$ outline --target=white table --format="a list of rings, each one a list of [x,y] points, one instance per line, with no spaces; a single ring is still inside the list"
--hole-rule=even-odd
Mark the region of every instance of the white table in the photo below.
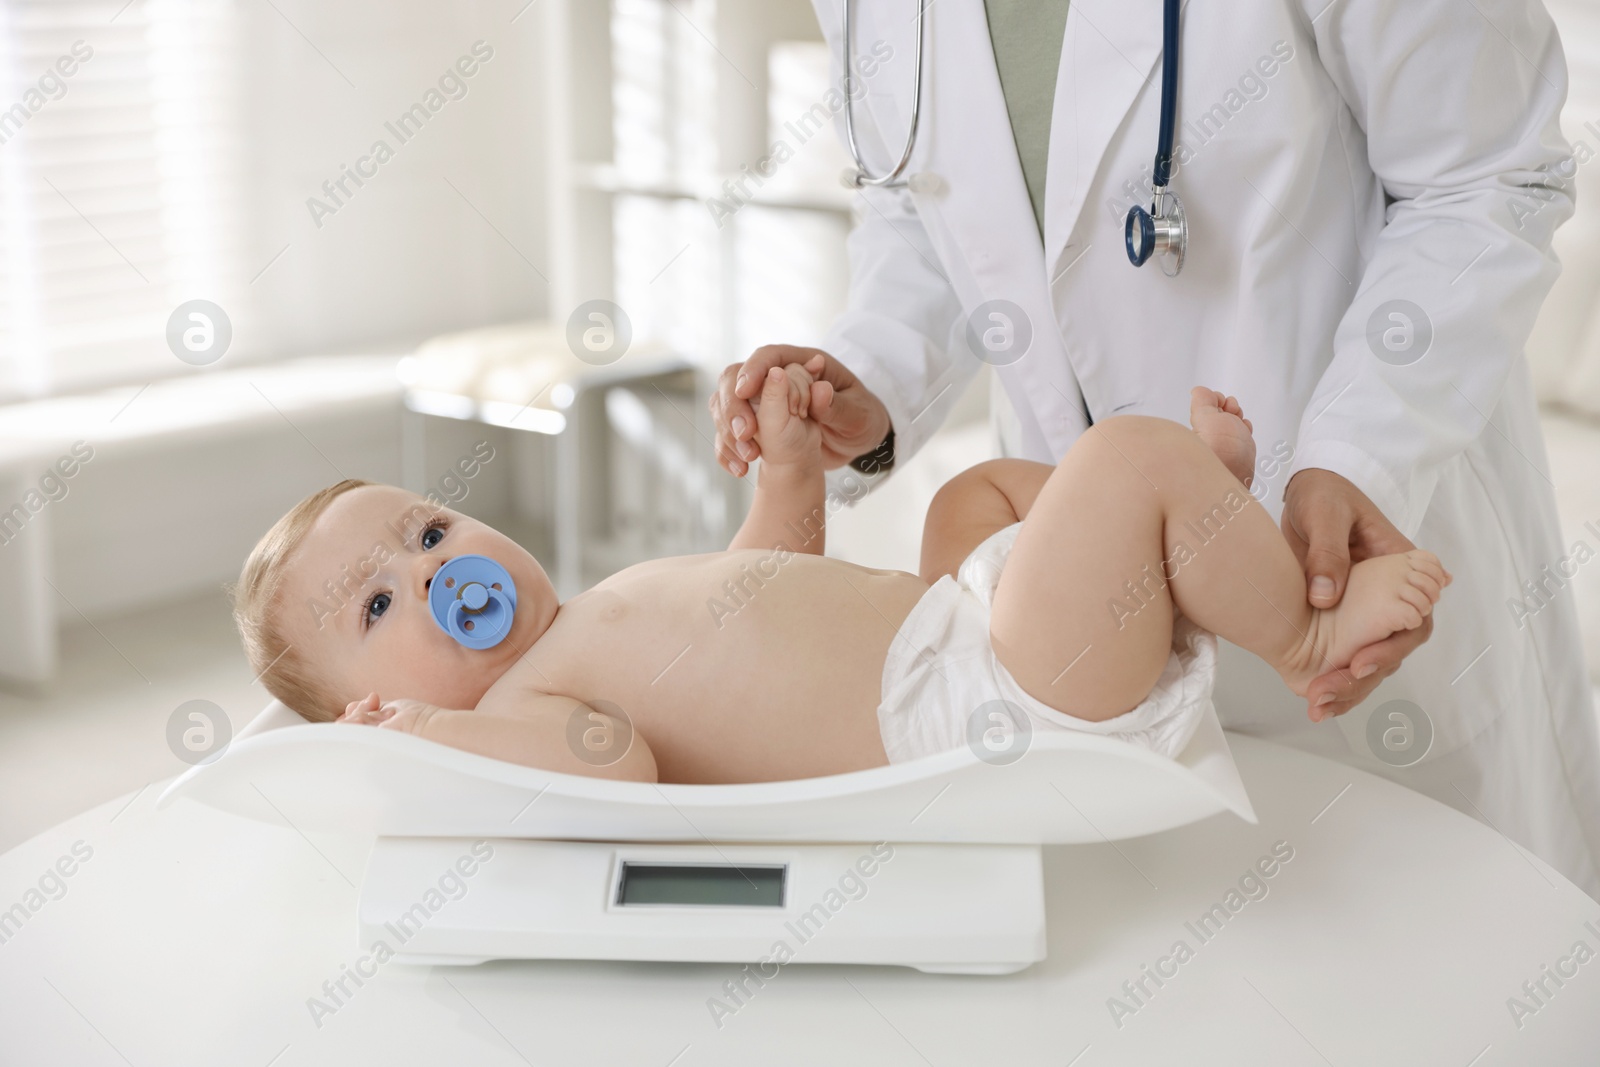
[[[1581,965],[1519,1028],[1506,1003],[1566,956],[1580,940],[1600,953],[1600,905],[1492,830],[1423,796],[1342,765],[1246,737],[1229,736],[1262,823],[1253,827],[1230,815],[1117,845],[1047,848],[1050,958],[1019,974],[997,978],[934,976],[900,968],[787,965],[717,1027],[707,1004],[738,971],[731,965],[500,962],[466,969],[382,965],[317,1026],[307,1002],[366,952],[355,943],[356,896],[370,840],[273,828],[184,802],[155,813],[158,785],[90,811],[0,857],[0,908],[9,907],[79,840],[94,851],[0,948],[0,1063],[284,1067],[312,1064],[671,1064],[1074,1065],[1541,1065],[1600,1063],[1600,956]],[[1281,840],[1294,856],[1204,942],[1189,927]],[[1193,953],[1116,1024],[1107,1003],[1159,962],[1182,939]]]

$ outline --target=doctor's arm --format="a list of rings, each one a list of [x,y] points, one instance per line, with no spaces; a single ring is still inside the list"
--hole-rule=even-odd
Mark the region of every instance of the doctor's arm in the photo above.
[[[774,344],[757,349],[747,360],[726,367],[709,403],[717,428],[716,449],[720,463],[737,477],[746,473],[749,461],[760,455],[750,402],[769,368],[807,360],[820,352],[827,359],[821,376],[832,385],[836,398],[822,425],[824,465],[830,470],[876,450],[893,429],[892,451],[886,449],[882,465],[910,458],[938,428],[980,366],[973,356],[954,347],[963,327],[962,308],[906,189],[866,189],[857,193],[853,227],[847,242],[850,282],[847,308],[832,325],[820,349]],[[866,460],[866,474],[876,467]]]
[[[1314,606],[1329,606],[1342,596],[1351,560],[1410,548],[1443,468],[1488,428],[1505,385],[1560,266],[1550,249],[1553,232],[1572,213],[1572,157],[1557,123],[1567,80],[1560,44],[1546,11],[1534,0],[1493,5],[1377,0],[1310,1],[1305,15],[1316,36],[1318,55],[1359,129],[1340,130],[1346,152],[1363,148],[1387,196],[1386,223],[1366,252],[1366,270],[1350,279],[1355,297],[1335,332],[1333,356],[1303,417],[1283,513],[1284,532],[1306,566]],[[1351,664],[1355,685],[1332,671],[1312,684],[1311,703],[1331,695],[1321,714],[1339,714],[1360,702],[1427,634],[1414,631],[1361,650]]]

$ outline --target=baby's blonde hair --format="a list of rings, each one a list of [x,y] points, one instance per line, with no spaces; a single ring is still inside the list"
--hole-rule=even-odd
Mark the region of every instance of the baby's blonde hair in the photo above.
[[[249,663],[271,694],[310,722],[328,722],[336,719],[345,711],[337,695],[312,667],[307,657],[286,639],[284,623],[285,616],[279,599],[289,562],[315,521],[337,497],[350,490],[375,483],[357,479],[345,479],[305,498],[275,523],[250,552],[237,583],[225,587],[233,603],[233,614]]]

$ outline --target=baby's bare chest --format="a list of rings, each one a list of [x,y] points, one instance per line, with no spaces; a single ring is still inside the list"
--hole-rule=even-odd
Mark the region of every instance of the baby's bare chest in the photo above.
[[[918,577],[902,572],[869,570],[822,557],[742,551],[652,561],[626,570],[563,604],[549,630],[501,681],[590,701],[603,699],[626,709],[664,709],[756,699],[772,701],[775,684],[801,701],[828,684],[875,692],[885,655],[898,627],[927,587]]]

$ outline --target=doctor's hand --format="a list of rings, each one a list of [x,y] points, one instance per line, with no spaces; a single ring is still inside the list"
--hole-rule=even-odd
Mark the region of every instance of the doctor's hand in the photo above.
[[[1329,470],[1307,468],[1296,473],[1286,487],[1281,526],[1285,537],[1306,572],[1309,603],[1316,608],[1332,608],[1343,596],[1352,562],[1416,548],[1351,481]],[[1313,680],[1307,692],[1309,716],[1314,723],[1347,712],[1367,697],[1383,679],[1397,671],[1403,659],[1428,639],[1434,623],[1430,613],[1416,629],[1398,631],[1387,638],[1357,651],[1348,667],[1329,671]]]
[[[818,355],[824,360],[817,378],[831,386],[832,398],[824,409],[812,413],[821,431],[821,444],[824,469],[836,468],[878,447],[888,435],[891,423],[885,406],[849,370],[830,355],[819,350],[786,345],[772,345],[760,347],[743,363],[730,364],[722,373],[708,404],[716,426],[715,448],[718,460],[727,471],[741,478],[748,470],[750,462],[762,454],[756,437],[757,423],[751,400],[760,392],[771,368],[813,362]]]

